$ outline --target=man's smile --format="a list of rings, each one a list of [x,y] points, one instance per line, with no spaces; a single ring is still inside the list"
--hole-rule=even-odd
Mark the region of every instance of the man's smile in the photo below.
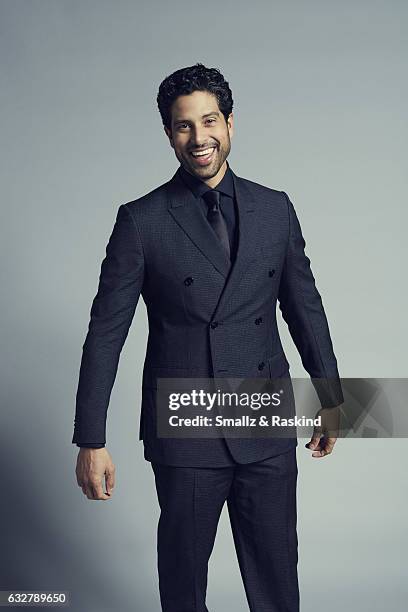
[[[216,150],[216,146],[212,146],[202,150],[191,151],[190,154],[194,159],[195,162],[200,165],[206,165],[211,162],[214,156],[214,151]]]

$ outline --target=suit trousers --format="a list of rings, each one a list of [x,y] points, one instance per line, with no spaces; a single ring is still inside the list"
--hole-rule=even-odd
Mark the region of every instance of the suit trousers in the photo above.
[[[206,601],[208,562],[213,549],[219,517],[226,500],[237,557],[250,612],[299,612],[299,591],[297,570],[298,554],[296,492],[298,468],[295,447],[289,451],[254,463],[215,468],[177,467],[152,463],[161,513],[158,524],[157,545],[160,600],[163,612],[208,612]]]

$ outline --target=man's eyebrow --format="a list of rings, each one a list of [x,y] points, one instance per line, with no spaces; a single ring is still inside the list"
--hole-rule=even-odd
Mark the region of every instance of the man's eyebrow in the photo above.
[[[213,115],[219,116],[221,114],[217,111],[213,111],[205,114],[201,117],[202,119]],[[186,123],[190,121],[186,119],[178,119],[175,121],[175,125],[177,125],[179,123]]]

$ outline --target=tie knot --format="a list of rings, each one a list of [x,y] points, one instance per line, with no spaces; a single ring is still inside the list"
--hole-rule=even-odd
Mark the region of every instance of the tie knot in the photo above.
[[[215,189],[210,189],[204,193],[203,196],[204,199],[211,210],[215,211],[219,209],[220,199],[221,193]]]

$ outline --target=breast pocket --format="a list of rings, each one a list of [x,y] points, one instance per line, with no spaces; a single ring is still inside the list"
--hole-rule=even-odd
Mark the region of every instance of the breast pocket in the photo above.
[[[266,246],[261,246],[260,251],[260,257],[261,271],[265,283],[267,283],[269,287],[273,288],[279,278],[283,264],[284,258],[284,249],[281,243],[272,243]]]

